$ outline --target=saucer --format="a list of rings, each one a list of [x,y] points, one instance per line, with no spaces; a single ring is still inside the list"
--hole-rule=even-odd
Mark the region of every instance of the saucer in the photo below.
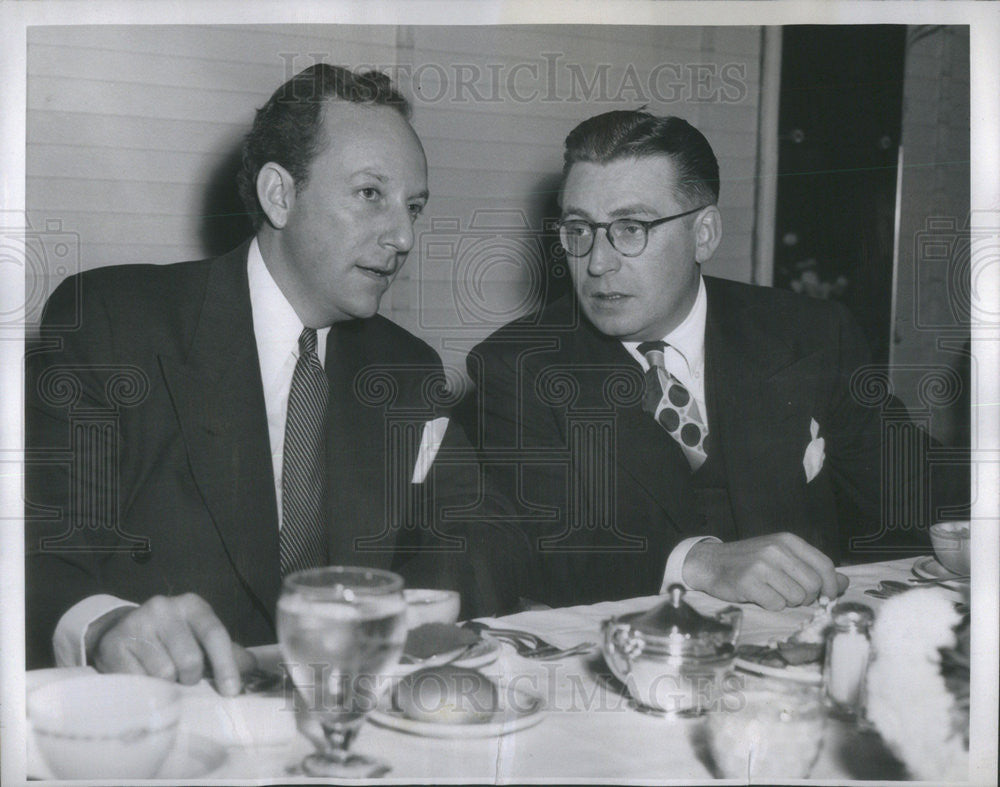
[[[743,671],[762,676],[809,685],[820,685],[822,681],[822,675],[818,664],[800,665],[791,665],[787,667],[772,667],[737,657],[734,661],[734,666]]]
[[[913,574],[920,578],[927,579],[953,580],[957,584],[969,584],[969,579],[956,579],[959,575],[955,574],[946,568],[932,556],[926,556],[917,560],[913,565],[911,570]]]

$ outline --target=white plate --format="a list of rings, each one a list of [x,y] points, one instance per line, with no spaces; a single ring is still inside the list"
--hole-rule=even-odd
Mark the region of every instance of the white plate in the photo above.
[[[763,676],[810,685],[819,685],[822,681],[822,676],[819,664],[801,665],[791,665],[787,667],[772,667],[736,657],[734,661],[734,667],[747,672]]]
[[[491,664],[496,661],[501,651],[501,646],[498,640],[492,638],[487,635],[481,635],[481,641],[471,648],[467,654],[454,663],[460,666],[471,668],[475,668]]]
[[[501,688],[499,700],[500,708],[489,718],[479,722],[453,724],[415,720],[408,717],[401,711],[393,706],[393,690],[387,691],[380,699],[377,707],[367,718],[379,725],[418,736],[437,738],[484,738],[497,737],[532,727],[542,720],[543,701],[539,697],[520,690],[509,687],[505,690]]]
[[[498,657],[501,649],[499,641],[485,638],[471,646],[466,646],[418,660],[412,659],[404,655],[391,674],[397,676],[402,676],[422,669],[450,664],[461,667],[476,668],[492,664]],[[466,654],[460,658],[454,658],[464,652]]]
[[[949,580],[953,578],[956,584],[969,584],[969,579],[955,579],[958,576],[946,568],[932,556],[927,556],[917,560],[912,567],[912,573],[918,577],[926,579],[936,579]]]
[[[500,642],[485,635],[481,635],[481,641],[472,646],[463,657],[454,662],[457,666],[476,668],[488,665],[497,660],[501,650]],[[277,672],[281,670],[280,664],[283,658],[278,645],[269,645],[250,648],[251,653],[255,656],[259,669],[271,672]],[[449,652],[438,654],[418,662],[401,661],[399,666],[405,671],[409,671],[409,667],[413,666],[421,668],[435,666],[448,662],[464,647]]]

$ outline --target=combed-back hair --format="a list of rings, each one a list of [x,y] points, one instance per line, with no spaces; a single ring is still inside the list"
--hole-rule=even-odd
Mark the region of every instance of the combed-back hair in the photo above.
[[[241,168],[236,178],[239,194],[257,230],[265,218],[256,194],[256,180],[261,169],[268,161],[280,164],[292,175],[297,193],[307,184],[312,161],[319,152],[321,143],[322,110],[327,100],[341,100],[362,104],[390,106],[406,118],[410,117],[410,107],[404,96],[397,91],[389,77],[374,71],[354,73],[345,68],[322,63],[318,63],[303,70],[278,88],[263,107],[257,110],[252,129],[243,140]]]
[[[716,157],[709,143],[703,134],[682,118],[671,116],[659,117],[642,110],[616,110],[591,117],[574,128],[566,138],[565,145],[563,177],[567,175],[571,166],[579,162],[603,164],[622,159],[666,155],[672,159],[678,171],[677,198],[688,208],[717,203],[719,195],[719,169]]]

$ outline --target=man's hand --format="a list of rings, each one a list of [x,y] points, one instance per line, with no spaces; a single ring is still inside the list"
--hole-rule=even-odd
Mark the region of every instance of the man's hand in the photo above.
[[[821,595],[833,598],[839,596],[847,587],[849,579],[835,571],[832,561],[824,554],[794,534],[784,532],[728,543],[701,542],[693,547],[686,558],[682,572],[684,581],[691,589],[704,591],[717,598],[737,602],[755,602],[769,611],[811,603]]]
[[[221,695],[232,696],[239,692],[241,685],[240,674],[254,668],[254,657],[239,645],[232,643],[225,628],[208,603],[196,595],[191,593],[174,597],[155,596],[138,607],[116,610],[92,624],[87,636],[87,655],[99,672],[120,672],[146,674],[188,684],[194,684],[203,677],[209,667]]]

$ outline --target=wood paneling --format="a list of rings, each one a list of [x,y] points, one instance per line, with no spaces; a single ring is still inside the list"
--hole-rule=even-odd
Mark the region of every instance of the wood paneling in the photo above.
[[[213,222],[220,211],[239,210],[232,180],[239,143],[257,108],[284,79],[318,59],[351,67],[376,66],[393,74],[414,103],[413,121],[429,155],[431,202],[417,226],[417,245],[383,303],[383,312],[455,359],[446,342],[467,347],[531,304],[543,278],[539,269],[553,238],[542,233],[543,218],[554,216],[564,137],[579,121],[599,112],[648,106],[653,113],[682,115],[704,131],[720,157],[726,236],[707,272],[748,280],[751,268],[760,37],[759,28],[682,28],[585,26],[427,27],[286,25],[282,26],[33,27],[29,32],[27,200],[33,228],[54,221],[79,244],[78,268],[142,261],[164,263],[213,253]],[[50,271],[45,285],[50,291],[62,277]]]

